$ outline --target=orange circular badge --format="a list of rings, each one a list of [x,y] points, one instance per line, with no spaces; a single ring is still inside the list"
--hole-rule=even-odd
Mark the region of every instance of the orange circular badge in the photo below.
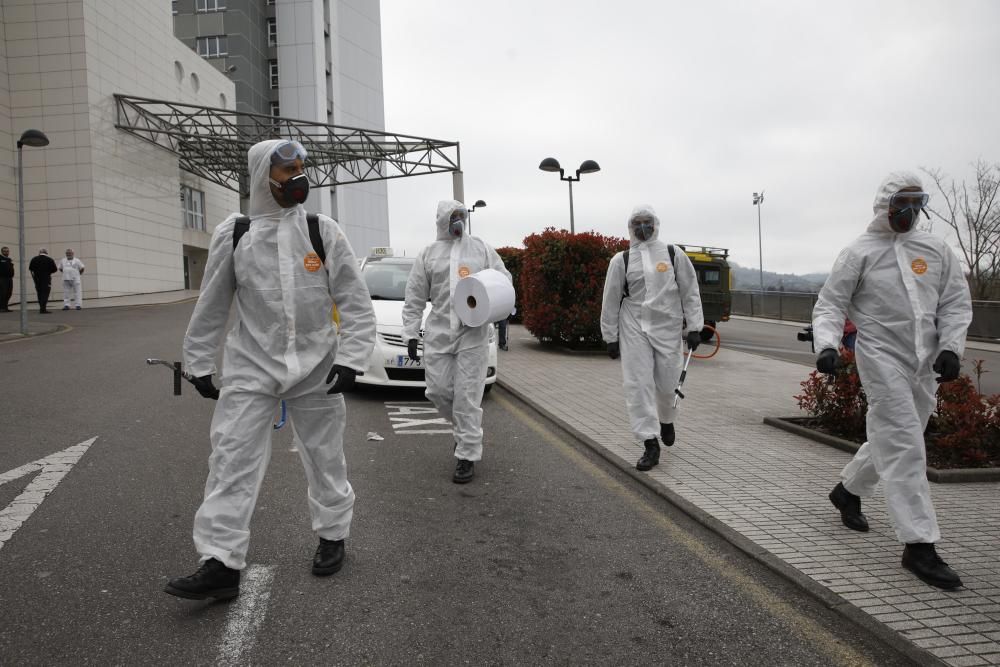
[[[471,274],[471,270],[466,266],[460,266],[458,270],[458,275],[462,278],[466,278]]]
[[[316,272],[321,268],[322,262],[319,257],[315,252],[309,252],[305,257],[303,262],[306,270],[310,272]]]
[[[923,274],[927,271],[928,267],[926,261],[922,258],[916,258],[911,263],[911,268],[913,272],[919,275]]]
[[[666,262],[659,262],[656,266],[656,270],[659,272],[665,272],[668,270],[669,266]]]

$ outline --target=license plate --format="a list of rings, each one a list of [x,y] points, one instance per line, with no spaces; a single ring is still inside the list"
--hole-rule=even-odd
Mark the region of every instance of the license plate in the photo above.
[[[411,367],[418,368],[422,366],[422,361],[420,360],[415,361],[410,359],[408,355],[397,355],[387,359],[385,365],[387,367]]]

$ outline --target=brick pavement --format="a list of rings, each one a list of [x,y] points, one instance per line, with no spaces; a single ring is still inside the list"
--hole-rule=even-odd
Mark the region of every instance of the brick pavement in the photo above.
[[[873,530],[862,534],[845,529],[827,497],[851,455],[762,423],[762,418],[799,415],[794,397],[810,369],[796,364],[723,349],[712,360],[692,360],[677,423],[677,445],[662,450],[660,465],[641,476],[701,514],[724,524],[726,532],[750,541],[765,562],[779,560],[779,567],[853,617],[870,624],[885,637],[902,638],[953,666],[1000,664],[1000,483],[932,484],[932,493],[942,531],[939,554],[962,575],[965,588],[949,593],[926,586],[899,565],[902,547],[895,539],[881,494],[862,504]],[[623,399],[620,363],[604,355],[573,353],[543,347],[520,326],[511,325],[509,352],[501,352],[499,384],[631,468],[643,450],[631,437]]]

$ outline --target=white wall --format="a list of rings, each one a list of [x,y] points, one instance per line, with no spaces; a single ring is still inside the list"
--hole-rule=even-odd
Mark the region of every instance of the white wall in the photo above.
[[[0,133],[7,124],[15,137],[31,126],[47,133],[51,143],[46,149],[24,149],[27,256],[32,256],[44,245],[56,259],[70,246],[88,267],[84,280],[84,298],[179,289],[183,288],[182,233],[177,160],[170,153],[115,128],[114,93],[217,106],[223,101],[231,109],[235,96],[232,82],[173,37],[169,2],[133,2],[129,0],[0,0],[10,95],[10,111],[0,106]],[[6,164],[13,164],[12,140],[0,146],[0,216],[0,244],[16,246],[16,205],[10,206],[6,192],[15,178]],[[185,180],[206,192],[206,213],[212,226],[238,207],[237,194],[191,176]],[[9,236],[8,209],[14,208],[14,234]]]

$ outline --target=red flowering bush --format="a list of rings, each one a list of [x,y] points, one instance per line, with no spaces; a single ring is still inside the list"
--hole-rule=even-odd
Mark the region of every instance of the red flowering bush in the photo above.
[[[928,454],[932,464],[942,467],[1000,467],[1000,395],[983,396],[978,392],[969,376],[962,375],[957,380],[940,385],[937,396],[937,412],[928,429]]]
[[[627,239],[606,236],[591,232],[572,234],[567,231],[548,228],[541,233],[528,236],[524,241],[525,246],[520,273],[520,300],[524,323],[528,330],[542,341],[551,341],[575,347],[596,347],[601,344],[600,317],[604,284],[610,259],[615,253],[628,247]]]
[[[853,440],[865,440],[866,426],[867,400],[859,379],[853,351],[842,349],[840,359],[840,364],[834,377],[813,370],[807,379],[801,383],[803,393],[795,397],[800,408],[806,411],[814,421],[815,425],[826,432]]]
[[[931,418],[925,437],[929,465],[939,468],[982,467],[1000,467],[1000,394],[985,397],[978,392],[969,376],[963,374],[957,380],[939,385],[937,396],[937,412]],[[800,408],[809,414],[811,426],[818,430],[860,443],[866,439],[865,421],[867,410],[867,400],[858,375],[853,352],[841,351],[841,365],[833,379],[814,370],[802,384],[802,394],[795,396]]]
[[[511,247],[502,247],[496,249],[504,263],[507,270],[510,272],[517,297],[515,304],[517,311],[515,315],[510,318],[510,322],[517,323],[522,322],[522,312],[523,308],[522,289],[520,282],[521,266],[524,249]]]

